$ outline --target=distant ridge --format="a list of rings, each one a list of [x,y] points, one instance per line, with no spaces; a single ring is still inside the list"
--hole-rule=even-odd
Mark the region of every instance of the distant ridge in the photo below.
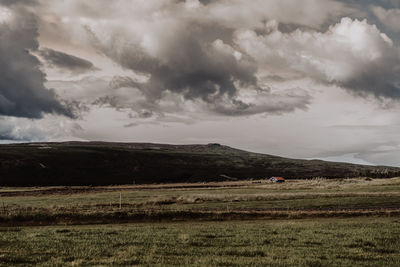
[[[254,179],[267,178],[271,176],[282,176],[288,179],[303,179],[315,177],[335,178],[358,177],[369,177],[384,178],[400,176],[400,168],[381,166],[369,166],[346,163],[330,162],[319,160],[302,160],[285,158],[271,155],[249,152],[214,143],[206,145],[173,145],[149,143],[73,142],[32,143],[0,145],[0,186],[43,186],[66,185],[94,185],[137,184],[216,181]]]

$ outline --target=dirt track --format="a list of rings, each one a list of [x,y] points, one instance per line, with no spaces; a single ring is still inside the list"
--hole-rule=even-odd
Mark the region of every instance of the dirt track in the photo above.
[[[240,182],[221,182],[199,183],[189,183],[165,184],[143,185],[110,186],[104,186],[106,187],[98,186],[93,187],[89,186],[71,186],[49,187],[40,187],[32,189],[32,188],[25,190],[22,187],[14,191],[0,190],[0,197],[28,196],[54,195],[52,194],[61,195],[79,194],[86,193],[114,192],[118,191],[141,190],[173,189],[197,189],[236,187],[250,186],[253,183],[262,183],[253,181],[252,182],[246,181],[242,181]]]
[[[4,218],[0,220],[0,227],[32,226],[57,225],[76,225],[99,224],[141,223],[144,222],[152,223],[163,222],[196,221],[218,221],[241,220],[290,219],[321,218],[330,218],[337,217],[341,218],[352,217],[400,217],[400,208],[391,208],[389,209],[383,208],[381,209],[357,209],[319,210],[300,210],[292,211],[288,210],[262,211],[228,211],[224,212],[206,211],[182,211],[154,213],[144,212],[131,214],[123,212],[118,212],[110,214],[93,214],[89,215],[81,214],[54,214],[50,217],[36,218],[33,216],[20,217],[8,220]]]

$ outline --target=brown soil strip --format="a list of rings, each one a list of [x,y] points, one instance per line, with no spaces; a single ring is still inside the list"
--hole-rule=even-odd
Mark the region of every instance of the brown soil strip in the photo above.
[[[54,225],[73,225],[96,224],[109,224],[130,223],[149,222],[147,223],[164,222],[191,221],[219,221],[242,220],[275,219],[293,219],[347,217],[365,217],[369,216],[382,217],[400,217],[400,208],[391,208],[389,209],[348,209],[326,210],[308,210],[286,211],[282,210],[268,211],[179,211],[151,212],[141,212],[135,213],[121,212],[117,212],[106,214],[75,214],[71,213],[67,214],[44,214],[18,215],[10,217],[0,217],[0,226],[4,227],[27,226]]]
[[[249,186],[253,183],[246,181],[244,182],[221,182],[199,183],[170,184],[142,185],[111,186],[104,187],[98,186],[94,187],[88,186],[71,187],[67,186],[53,187],[24,190],[12,191],[0,191],[0,197],[28,196],[54,195],[52,194],[61,195],[79,194],[86,193],[96,193],[109,192],[135,190],[147,190],[170,189],[180,189],[217,188],[238,187]]]

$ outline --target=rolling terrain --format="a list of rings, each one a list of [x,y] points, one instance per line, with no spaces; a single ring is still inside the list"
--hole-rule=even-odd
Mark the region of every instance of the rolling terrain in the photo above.
[[[368,166],[344,163],[327,162],[319,160],[300,160],[249,152],[217,144],[199,145],[174,145],[139,143],[76,142],[65,142],[61,143],[36,143],[0,145],[0,186],[22,186],[91,185],[95,186],[104,185],[131,184],[176,183],[221,181],[232,181],[250,179],[261,179],[273,176],[283,176],[289,179],[300,179],[316,177],[334,178],[367,177],[384,178],[400,176],[400,168],[380,166]]]

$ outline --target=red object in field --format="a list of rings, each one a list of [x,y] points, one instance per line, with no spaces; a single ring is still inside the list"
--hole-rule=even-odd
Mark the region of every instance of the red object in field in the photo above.
[[[271,176],[270,181],[275,182],[285,182],[285,179],[282,177],[272,177]]]

